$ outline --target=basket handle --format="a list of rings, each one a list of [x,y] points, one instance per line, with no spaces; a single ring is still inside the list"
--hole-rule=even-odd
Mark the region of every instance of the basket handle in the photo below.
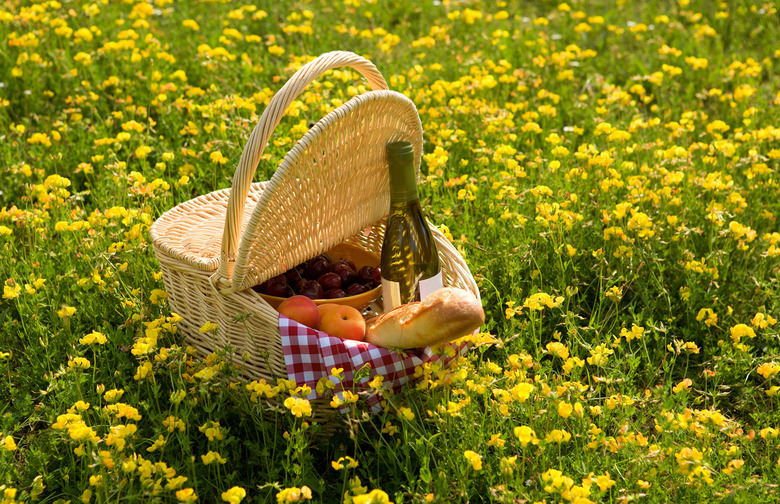
[[[383,76],[370,61],[354,53],[343,51],[333,51],[320,56],[301,67],[272,98],[251,134],[243,151],[233,178],[233,185],[229,196],[222,243],[219,274],[224,279],[230,279],[236,260],[245,203],[257,167],[263,152],[271,135],[290,105],[307,85],[327,71],[336,68],[348,66],[357,71],[365,77],[373,90],[387,90],[388,86]]]

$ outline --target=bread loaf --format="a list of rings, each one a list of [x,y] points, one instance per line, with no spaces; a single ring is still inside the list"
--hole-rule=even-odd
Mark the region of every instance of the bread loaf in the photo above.
[[[378,317],[368,324],[365,341],[381,347],[407,349],[424,347],[454,340],[470,333],[479,328],[484,322],[484,312],[480,303],[470,292],[459,288],[445,287],[430,294],[421,302],[415,302],[400,306]]]

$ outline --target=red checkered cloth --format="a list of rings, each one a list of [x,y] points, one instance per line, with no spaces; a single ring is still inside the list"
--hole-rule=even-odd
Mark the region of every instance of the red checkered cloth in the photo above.
[[[466,344],[449,344],[456,350],[444,356],[440,350],[435,352],[430,347],[407,350],[403,353],[376,346],[370,343],[341,339],[298,323],[285,316],[280,314],[279,325],[288,378],[295,381],[298,386],[308,385],[312,390],[307,399],[311,400],[321,397],[315,390],[320,378],[327,377],[334,385],[334,394],[338,396],[343,389],[355,392],[368,391],[367,401],[373,412],[381,410],[379,403],[381,399],[367,384],[378,374],[384,378],[383,383],[396,392],[406,383],[415,379],[415,368],[425,363],[440,361],[444,367],[466,348]],[[355,383],[354,375],[366,365],[370,365],[370,373]],[[344,368],[340,380],[332,375],[333,368]]]

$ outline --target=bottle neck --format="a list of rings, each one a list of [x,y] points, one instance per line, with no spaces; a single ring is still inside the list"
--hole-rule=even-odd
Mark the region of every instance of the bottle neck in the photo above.
[[[413,161],[409,160],[399,160],[390,158],[389,162],[390,166],[390,194],[391,202],[396,203],[413,201],[418,199],[418,194],[417,183]]]

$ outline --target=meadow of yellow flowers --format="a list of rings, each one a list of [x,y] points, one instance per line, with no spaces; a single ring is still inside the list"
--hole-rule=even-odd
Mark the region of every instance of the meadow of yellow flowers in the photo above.
[[[775,2],[667,0],[657,2],[450,0],[418,2],[363,0],[257,2],[145,0],[45,1],[6,0],[0,11],[0,503],[133,502],[555,503],[776,502],[780,499],[779,331],[780,211],[778,168],[780,157],[779,15]],[[426,363],[406,390],[393,394],[380,378],[370,384],[383,397],[381,413],[370,414],[362,394],[348,392],[318,407],[305,399],[308,389],[283,378],[275,383],[241,378],[242,356],[227,348],[201,359],[177,330],[182,317],[169,309],[148,228],[166,210],[198,195],[227,187],[247,136],[276,90],[306,61],[335,49],[354,51],[374,61],[392,88],[413,99],[426,132],[420,190],[427,213],[464,256],[479,285],[488,320],[468,352],[446,368]],[[261,160],[256,180],[266,180],[297,139],[321,117],[367,87],[357,73],[336,69],[310,85],[288,111]],[[315,407],[340,410],[326,425],[313,421]]]

